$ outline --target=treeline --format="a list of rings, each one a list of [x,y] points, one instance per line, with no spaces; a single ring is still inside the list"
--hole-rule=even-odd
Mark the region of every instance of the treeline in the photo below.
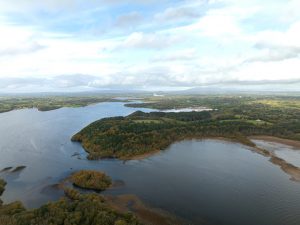
[[[163,112],[154,112],[146,113],[141,111],[137,111],[128,116],[130,117],[128,118],[132,118],[136,119],[141,118],[139,119],[147,118],[151,119],[151,118],[155,119],[162,118],[166,118],[173,119],[179,121],[194,121],[211,119],[211,115],[210,112],[207,111],[199,112],[194,111],[190,112],[176,112],[178,113],[172,112],[167,113]]]

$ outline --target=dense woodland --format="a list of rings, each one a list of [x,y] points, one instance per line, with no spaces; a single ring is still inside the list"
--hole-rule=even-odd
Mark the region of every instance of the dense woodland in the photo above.
[[[89,154],[88,159],[95,159],[112,157],[123,158],[128,158],[157,150],[162,150],[166,148],[175,141],[194,138],[219,137],[223,137],[235,140],[251,146],[255,145],[246,137],[252,135],[269,135],[287,138],[291,139],[300,140],[300,98],[296,97],[264,98],[240,97],[194,97],[162,99],[160,101],[133,105],[129,106],[160,108],[173,108],[205,106],[214,109],[213,111],[169,113],[157,112],[145,113],[138,111],[126,117],[122,117],[106,118],[93,123],[72,137],[72,140],[81,142],[83,146]]]
[[[21,202],[14,202],[10,204],[3,205],[0,200],[0,224],[3,225],[141,225],[135,217],[129,213],[125,214],[119,213],[111,208],[106,202],[102,196],[98,194],[81,194],[74,189],[66,188],[65,191],[66,196],[58,201],[46,204],[37,209],[30,210],[26,210],[23,206]],[[3,189],[5,185],[4,181],[0,180],[0,185],[3,184]]]
[[[102,191],[108,188],[112,183],[110,177],[103,173],[98,171],[83,170],[81,171],[75,172],[70,178],[70,179],[73,184],[74,185],[81,188],[94,190],[98,191]]]

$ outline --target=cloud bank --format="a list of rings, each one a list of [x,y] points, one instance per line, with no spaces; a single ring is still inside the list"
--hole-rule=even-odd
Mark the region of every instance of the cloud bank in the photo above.
[[[157,90],[190,88],[211,85],[227,86],[244,85],[252,86],[273,85],[281,85],[288,89],[292,85],[295,90],[300,81],[300,2],[296,0],[268,0],[264,1],[252,0],[239,1],[235,0],[189,0],[179,1],[162,0],[159,5],[155,0],[115,0],[111,1],[105,0],[82,1],[63,0],[43,1],[31,0],[22,2],[15,0],[8,1],[0,0],[0,91],[48,91],[114,89],[130,89]]]

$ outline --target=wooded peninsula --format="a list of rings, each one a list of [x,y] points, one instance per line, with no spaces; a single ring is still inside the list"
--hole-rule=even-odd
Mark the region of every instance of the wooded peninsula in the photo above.
[[[300,140],[300,97],[260,97],[228,96],[224,97],[208,96],[187,96],[183,97],[177,97],[161,98],[154,100],[150,99],[145,103],[126,104],[130,107],[150,107],[156,109],[176,109],[192,107],[206,107],[213,110],[198,112],[194,111],[188,112],[154,112],[146,113],[138,111],[126,117],[115,117],[102,119],[91,124],[72,137],[72,141],[76,141],[81,142],[83,147],[88,153],[88,159],[113,158],[118,158],[127,159],[159,150],[164,150],[171,144],[177,141],[196,138],[194,139],[221,137],[226,138],[254,147],[255,145],[246,137],[254,135],[267,135],[296,140]]]

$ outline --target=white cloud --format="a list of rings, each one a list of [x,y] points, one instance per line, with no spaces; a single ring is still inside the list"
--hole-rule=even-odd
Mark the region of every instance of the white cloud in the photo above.
[[[300,45],[299,47],[291,46],[282,46],[270,45],[262,43],[258,43],[255,47],[259,49],[259,53],[255,56],[251,57],[244,62],[254,62],[258,61],[261,62],[276,61],[280,61],[293,58],[297,58],[300,54]]]
[[[86,1],[80,0],[76,1],[72,0],[46,0],[42,1],[38,0],[25,0],[27,1],[12,0],[8,1],[2,0],[0,2],[0,11],[8,12],[16,12],[31,13],[37,11],[55,12],[60,11],[69,11],[71,12],[75,10],[78,11],[88,9],[94,9],[99,6],[100,8],[117,5],[138,4],[151,4],[155,2],[155,0],[98,0]],[[167,0],[161,0],[163,2]]]
[[[299,73],[300,75],[299,59],[291,59],[282,61],[262,62],[255,62],[250,64],[246,64],[239,67],[236,71],[232,73],[232,77],[236,80],[243,81],[257,81],[262,80],[266,81],[283,80],[281,81],[287,80],[300,79]]]
[[[161,49],[172,46],[173,44],[178,43],[181,39],[182,38],[178,35],[169,34],[153,33],[148,34],[140,32],[135,32],[131,34],[123,41],[123,42],[120,47],[123,48],[133,48],[154,49]]]
[[[194,49],[186,49],[177,51],[169,52],[167,54],[163,54],[157,55],[151,60],[155,62],[158,61],[189,61],[193,60],[197,58],[197,51]]]
[[[300,79],[299,63],[300,45],[300,12],[299,1],[289,0],[284,3],[280,2],[250,0],[240,1],[235,0],[195,1],[188,0],[172,4],[161,4],[155,7],[146,0],[142,1],[100,0],[87,3],[79,1],[64,0],[44,1],[30,0],[26,2],[8,1],[0,1],[0,12],[3,12],[0,21],[0,88],[19,88],[23,86],[32,87],[42,84],[44,88],[68,88],[85,87],[89,88],[118,87],[190,87],[201,85],[247,82],[252,83],[280,81],[284,82]],[[68,25],[69,17],[59,20],[62,24],[52,23],[48,24],[18,23],[10,19],[9,13],[19,11],[29,15],[33,12],[41,12],[41,10],[56,12],[63,10],[78,10],[79,14],[71,13],[73,18],[81,22]],[[112,33],[90,35],[89,30],[103,25],[101,19],[108,19],[103,24],[109,24]],[[97,6],[102,8],[104,16],[95,18],[80,17],[82,12],[96,10]],[[116,11],[111,11],[107,4],[119,7]],[[269,19],[261,22],[259,17],[264,15]],[[146,4],[141,7],[133,7],[139,3]],[[123,4],[135,3],[128,8]],[[283,19],[290,11],[291,17]],[[39,13],[33,13],[35,18],[39,18]],[[122,36],[117,29],[124,31]]]
[[[131,13],[121,15],[118,17],[117,18],[115,22],[115,26],[123,28],[132,27],[142,22],[143,16],[139,13],[135,11],[133,12],[129,12]]]
[[[253,42],[260,43],[266,43],[277,46],[279,45],[284,46],[300,46],[300,31],[299,33],[300,27],[300,20],[298,21],[293,23],[288,26],[286,31],[282,31],[266,30],[259,32],[253,35],[245,36],[245,39]]]
[[[181,6],[177,7],[171,7],[166,9],[162,12],[161,13],[157,13],[154,17],[159,21],[173,21],[187,19],[193,19],[198,18],[201,14],[201,13],[197,7],[193,6]]]
[[[33,53],[42,49],[46,47],[34,42],[25,43],[27,42],[23,43],[22,43],[18,46],[11,47],[2,49],[0,49],[0,57],[9,56],[16,56],[22,54],[26,54]]]

